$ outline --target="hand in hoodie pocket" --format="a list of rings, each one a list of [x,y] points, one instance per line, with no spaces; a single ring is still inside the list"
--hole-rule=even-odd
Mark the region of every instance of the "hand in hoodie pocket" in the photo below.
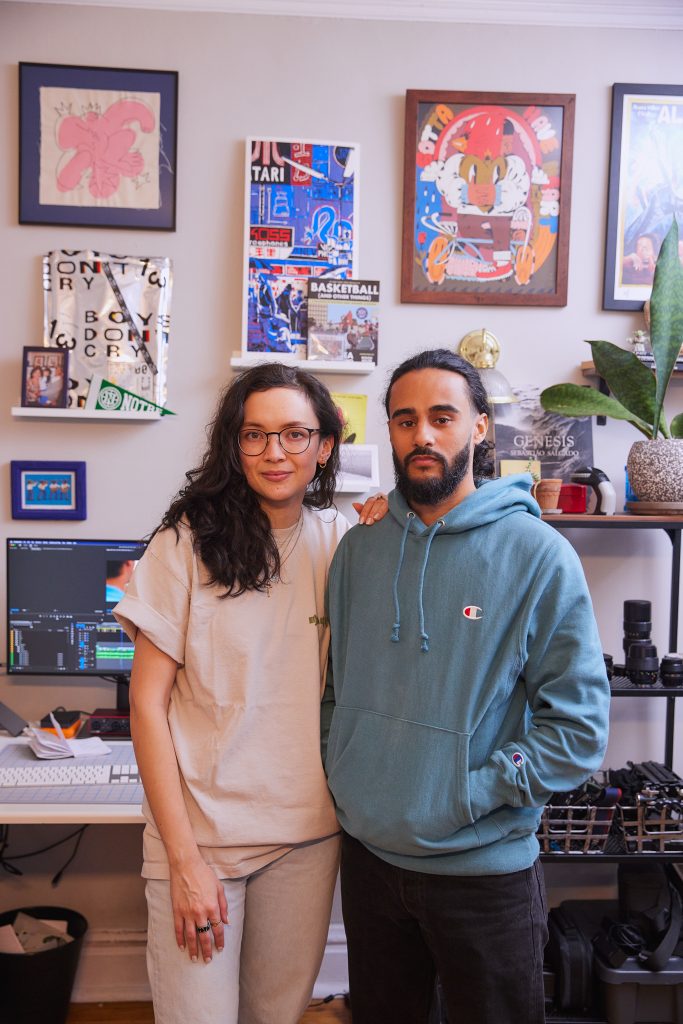
[[[334,713],[328,747],[329,786],[335,798],[341,823],[352,834],[362,836],[364,841],[383,849],[413,855],[435,850],[453,850],[460,846],[456,833],[472,824],[469,802],[468,777],[469,735],[399,719],[367,710],[338,705]]]

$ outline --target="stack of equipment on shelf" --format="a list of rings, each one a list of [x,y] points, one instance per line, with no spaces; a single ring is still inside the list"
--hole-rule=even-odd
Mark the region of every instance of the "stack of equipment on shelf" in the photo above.
[[[564,854],[683,853],[683,779],[664,765],[652,760],[636,764],[628,762],[626,768],[597,773],[585,783],[571,792],[554,794],[543,812],[537,835],[542,854]]]
[[[579,1015],[604,1014],[608,1024],[679,1024],[683,1019],[683,938],[681,931],[683,913],[681,876],[674,867],[640,861],[619,867],[619,901],[566,901],[549,913],[549,940],[546,949],[546,966],[554,976],[553,1012]]]

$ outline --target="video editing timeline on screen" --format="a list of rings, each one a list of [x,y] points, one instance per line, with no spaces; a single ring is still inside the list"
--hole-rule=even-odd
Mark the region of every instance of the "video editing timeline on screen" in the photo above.
[[[144,551],[144,544],[133,541],[109,541],[10,539],[7,543],[8,672],[20,674],[111,675],[130,675],[134,647],[111,614],[112,609],[123,594],[135,564]]]

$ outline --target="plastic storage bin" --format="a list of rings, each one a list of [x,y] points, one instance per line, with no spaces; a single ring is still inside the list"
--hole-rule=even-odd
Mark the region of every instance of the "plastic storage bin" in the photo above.
[[[683,1020],[683,959],[673,956],[663,971],[655,972],[641,968],[634,958],[629,958],[621,968],[612,968],[606,965],[596,955],[595,966],[603,997],[605,1012],[608,1024],[681,1024]]]
[[[86,919],[79,913],[65,908],[50,906],[36,906],[11,910],[0,914],[0,925],[12,924],[20,911],[37,918],[56,921],[66,921],[68,933],[73,941],[55,948],[32,954],[0,954],[0,1020],[9,1024],[66,1024],[71,996],[83,940],[88,926]]]

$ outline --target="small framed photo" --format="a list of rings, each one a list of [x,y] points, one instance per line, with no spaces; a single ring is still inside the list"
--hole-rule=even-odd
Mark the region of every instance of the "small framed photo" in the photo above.
[[[140,70],[21,62],[19,66],[19,224],[43,224],[175,231],[178,73],[174,71]]]
[[[66,349],[39,347],[23,347],[22,385],[21,402],[22,407],[45,408],[65,408],[67,404],[68,376],[68,353]]]
[[[378,445],[352,444],[342,444],[339,449],[341,462],[341,470],[337,485],[337,492],[346,493],[361,493],[379,485],[379,468]]]
[[[683,216],[680,198],[680,170],[683,165],[683,86],[616,83],[613,87],[607,224],[603,308],[607,310],[639,310],[650,297],[659,250],[675,216],[683,234]],[[678,249],[683,263],[683,240]]]
[[[10,465],[11,479],[12,519],[23,519],[83,520],[87,518],[86,505],[86,462],[32,461],[11,461]]]

